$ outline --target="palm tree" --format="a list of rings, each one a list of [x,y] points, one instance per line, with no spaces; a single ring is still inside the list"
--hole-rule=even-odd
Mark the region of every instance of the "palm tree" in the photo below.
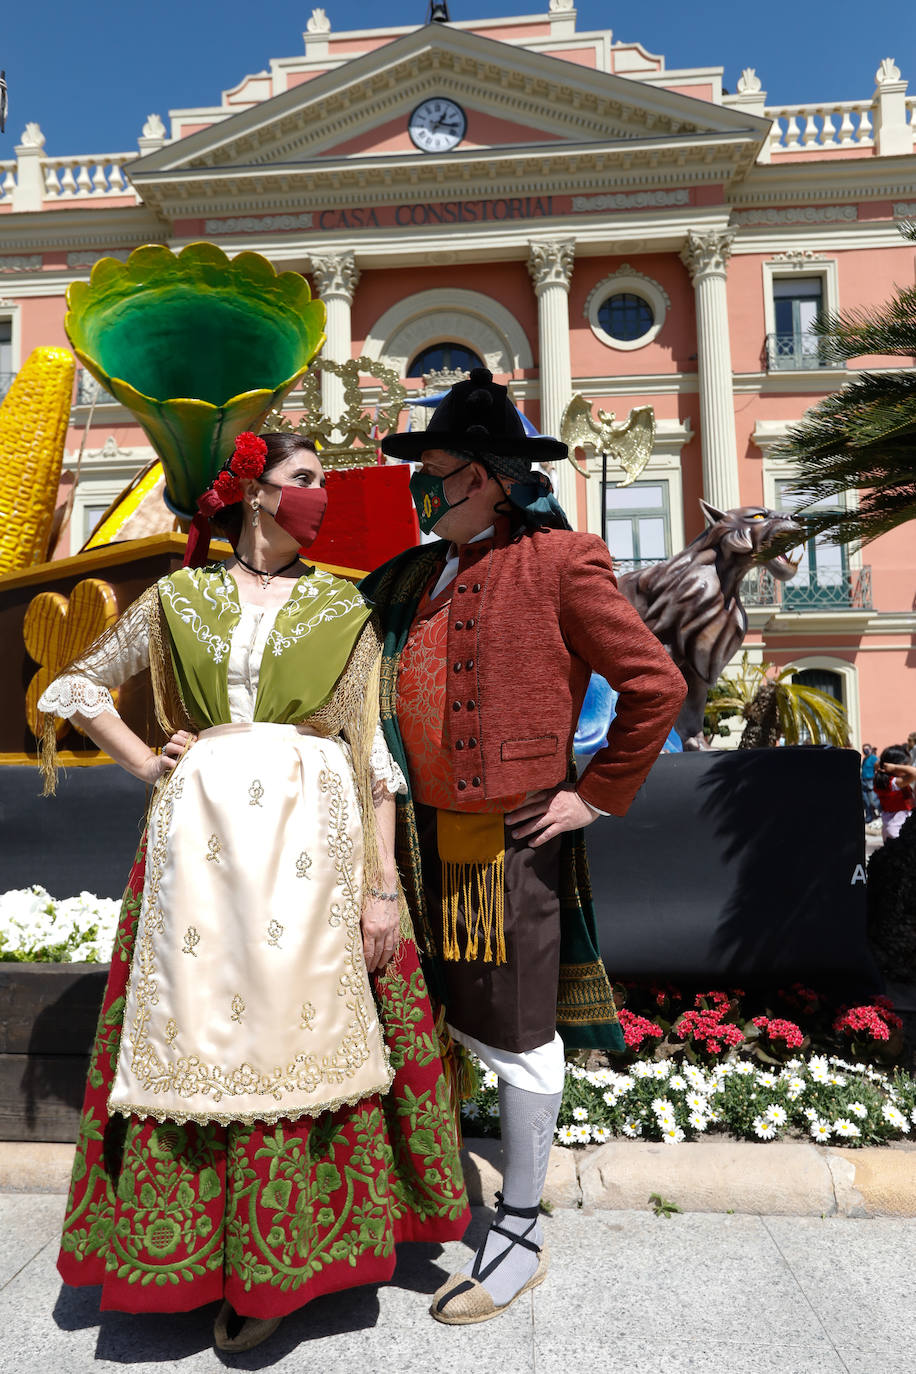
[[[814,513],[804,518],[810,534],[823,533],[833,544],[866,543],[916,516],[916,367],[885,375],[865,372],[811,409],[773,450],[774,456],[793,458],[796,468],[793,492],[805,502],[838,497],[850,489],[863,493],[856,509]],[[916,286],[899,288],[889,302],[880,308],[823,316],[815,325],[824,359],[841,363],[866,355],[889,355],[912,360],[916,354]],[[916,242],[916,222],[899,225],[903,236]]]
[[[738,747],[742,749],[775,747],[781,737],[788,746],[809,743],[846,747],[849,739],[849,725],[842,705],[829,694],[793,681],[797,669],[791,666],[780,670],[770,663],[750,663],[746,649],[742,656],[739,676],[722,677],[712,690],[707,702],[707,721],[717,730],[720,717],[742,715],[746,723]]]

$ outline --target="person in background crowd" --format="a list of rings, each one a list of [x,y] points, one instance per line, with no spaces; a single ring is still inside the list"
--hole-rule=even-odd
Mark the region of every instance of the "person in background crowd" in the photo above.
[[[881,809],[875,789],[875,774],[877,763],[877,753],[873,745],[866,743],[863,747],[863,757],[861,767],[861,785],[866,824],[880,819]]]
[[[906,747],[909,755],[908,763],[916,765],[916,731],[909,733],[907,739],[907,743]]]
[[[887,747],[880,755],[880,761],[875,774],[875,787],[881,808],[882,832],[884,840],[897,837],[904,823],[913,809],[914,786],[908,750],[903,744]]]

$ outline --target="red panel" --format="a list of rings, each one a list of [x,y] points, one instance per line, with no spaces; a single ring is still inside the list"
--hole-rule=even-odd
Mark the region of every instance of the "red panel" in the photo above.
[[[327,472],[328,506],[319,537],[308,549],[308,556],[320,562],[369,571],[419,541],[417,518],[409,489],[410,469],[407,464],[398,464]]]

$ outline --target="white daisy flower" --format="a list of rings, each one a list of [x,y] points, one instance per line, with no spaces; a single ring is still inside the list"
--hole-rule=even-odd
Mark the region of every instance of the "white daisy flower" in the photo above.
[[[600,1144],[606,1143],[610,1139],[612,1134],[609,1128],[602,1126],[593,1126],[591,1129],[591,1138],[593,1142]]]
[[[817,1083],[827,1083],[831,1080],[827,1069],[819,1066],[812,1066],[810,1070],[810,1075],[813,1081]]]
[[[688,1121],[691,1127],[698,1132],[702,1132],[706,1130],[708,1119],[702,1112],[694,1111],[688,1117]]]
[[[754,1119],[753,1126],[755,1133],[760,1139],[765,1140],[773,1139],[777,1134],[777,1128],[775,1123],[760,1116]]]
[[[914,1107],[911,1112],[911,1121],[916,1125],[916,1107]]]
[[[708,1103],[707,1097],[697,1092],[689,1093],[685,1100],[688,1108],[695,1113],[701,1113],[706,1110]]]
[[[491,1089],[497,1087],[499,1082],[498,1075],[491,1070],[487,1070],[484,1074],[482,1080],[483,1087]]]
[[[582,1122],[586,1122],[588,1119],[588,1110],[583,1107],[577,1107],[573,1109],[572,1114],[575,1121]]]
[[[631,1118],[622,1124],[621,1129],[624,1135],[630,1138],[636,1138],[642,1134],[642,1123],[637,1119]]]
[[[590,1139],[590,1127],[586,1124],[580,1124],[571,1128],[574,1141],[578,1143],[588,1143]]]
[[[868,1109],[860,1102],[847,1103],[847,1110],[860,1119],[865,1119],[868,1114]]]
[[[499,1108],[498,1103],[492,1103],[487,1108],[487,1115],[492,1118],[498,1117],[499,1113]]]
[[[736,1074],[740,1076],[745,1077],[754,1073],[754,1066],[746,1061],[742,1061],[734,1066],[733,1071]]]
[[[770,1072],[758,1072],[756,1079],[758,1085],[766,1087],[775,1087],[778,1081],[775,1075]]]
[[[797,1076],[789,1078],[787,1089],[787,1094],[792,1101],[796,1100],[805,1090],[806,1085],[803,1079]]]
[[[685,1138],[685,1134],[683,1130],[673,1125],[667,1126],[662,1130],[662,1139],[665,1144],[675,1144],[683,1142]]]
[[[840,1118],[833,1122],[833,1129],[834,1133],[843,1138],[853,1138],[861,1136],[860,1128],[847,1119]]]
[[[835,1086],[845,1086],[847,1082],[846,1077],[838,1074],[831,1074],[829,1077],[829,1082]]]
[[[684,1077],[680,1074],[673,1074],[669,1080],[669,1085],[672,1089],[679,1090],[686,1090],[687,1086],[687,1083]]]
[[[709,1110],[707,1113],[707,1120],[710,1124],[719,1122],[721,1118],[721,1114],[716,1110]]]
[[[819,1114],[816,1108],[812,1107],[804,1109],[803,1114],[809,1122],[813,1122],[819,1120]]]
[[[615,1106],[618,1100],[618,1096],[616,1092],[608,1090],[602,1094],[602,1099],[608,1106]]]
[[[903,1133],[908,1133],[911,1125],[895,1105],[887,1101],[883,1107],[883,1116],[888,1123],[898,1129]]]
[[[653,1071],[654,1065],[644,1060],[639,1060],[631,1066],[630,1071],[632,1078],[639,1080],[653,1076]]]
[[[791,1058],[785,1066],[788,1071],[794,1071],[802,1065],[802,1061],[797,1058]]]
[[[829,1067],[828,1060],[825,1056],[819,1055],[814,1055],[809,1058],[808,1064],[809,1070],[817,1069],[825,1073],[827,1072]]]
[[[689,1065],[684,1068],[683,1072],[684,1076],[692,1088],[698,1091],[702,1092],[706,1090],[706,1077],[702,1070],[695,1065]]]
[[[815,1119],[811,1122],[810,1129],[810,1133],[813,1139],[820,1144],[829,1141],[832,1130],[830,1123],[820,1119]]]
[[[777,1126],[783,1126],[787,1123],[788,1117],[787,1113],[784,1108],[777,1104],[773,1104],[766,1109],[764,1115],[765,1119]]]
[[[462,1103],[462,1113],[472,1120],[478,1118],[480,1112],[478,1103],[473,1100]]]
[[[575,1140],[575,1136],[573,1132],[573,1128],[569,1126],[564,1126],[557,1129],[556,1134],[558,1140],[564,1144],[570,1144]]]
[[[651,1077],[658,1079],[667,1079],[671,1071],[671,1064],[667,1061],[663,1060],[651,1066]]]

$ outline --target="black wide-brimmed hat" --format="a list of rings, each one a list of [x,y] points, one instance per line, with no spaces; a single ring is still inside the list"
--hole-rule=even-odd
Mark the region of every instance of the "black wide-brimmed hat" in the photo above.
[[[507,388],[493,382],[492,375],[486,368],[475,368],[468,379],[454,385],[436,408],[425,431],[390,434],[383,439],[381,447],[385,455],[399,459],[419,461],[426,450],[444,449],[522,459],[527,463],[556,461],[568,457],[567,446],[556,439],[545,437],[530,437],[525,431],[521,417],[509,398]]]

